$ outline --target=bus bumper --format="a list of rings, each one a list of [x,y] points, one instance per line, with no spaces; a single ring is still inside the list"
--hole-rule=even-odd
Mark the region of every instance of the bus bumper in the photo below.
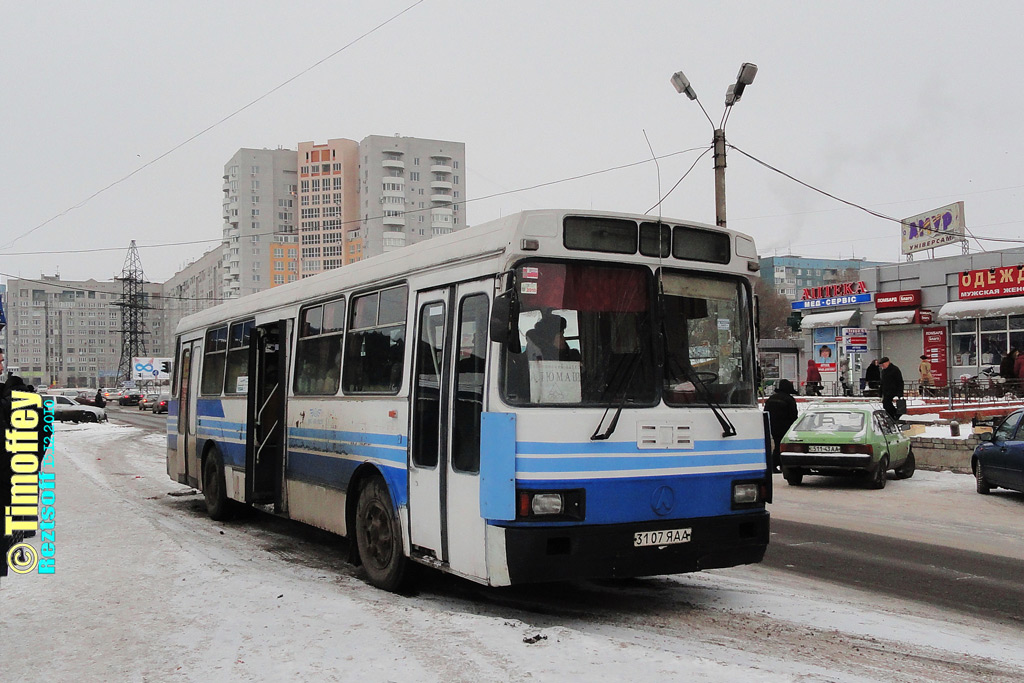
[[[505,527],[505,544],[509,578],[511,584],[589,578],[623,578],[682,573],[761,562],[768,543],[770,514],[763,509],[746,513],[704,518],[596,526],[528,527]],[[689,529],[689,542],[636,547],[636,534],[646,532],[675,531]]]

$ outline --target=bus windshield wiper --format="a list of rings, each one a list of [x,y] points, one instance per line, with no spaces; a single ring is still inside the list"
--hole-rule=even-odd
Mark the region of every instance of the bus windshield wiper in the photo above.
[[[728,437],[736,436],[737,432],[734,425],[730,421],[721,405],[714,401],[711,391],[700,377],[698,372],[691,365],[688,370],[694,381],[695,388],[698,388],[697,394],[712,411],[716,418],[719,422],[723,429],[722,437]]]
[[[622,390],[623,395],[617,406],[612,419],[603,433],[599,433],[611,406],[607,407],[590,440],[607,440],[615,431],[619,417],[625,405],[630,401],[628,393],[625,389],[631,383],[637,367],[640,356],[639,353],[631,356],[630,360],[628,365],[623,366],[621,360],[617,370],[624,367],[624,371],[615,373],[603,392],[602,399],[609,395],[613,395]]]

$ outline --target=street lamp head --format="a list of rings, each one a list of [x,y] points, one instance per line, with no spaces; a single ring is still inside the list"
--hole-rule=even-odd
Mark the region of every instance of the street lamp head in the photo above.
[[[731,107],[734,103],[740,99],[739,95],[737,92],[737,84],[732,84],[728,86],[725,98],[725,107]],[[742,91],[740,89],[740,94]]]
[[[751,63],[743,63],[737,75],[736,83],[728,87],[725,100],[726,107],[729,107],[740,100],[746,86],[752,84],[757,72],[757,66]]]
[[[757,65],[750,63],[743,63],[738,73],[736,82],[745,86],[752,84],[757,72]]]
[[[677,71],[671,78],[671,82],[679,94],[685,94],[690,100],[695,100],[697,96],[690,83],[682,71]]]

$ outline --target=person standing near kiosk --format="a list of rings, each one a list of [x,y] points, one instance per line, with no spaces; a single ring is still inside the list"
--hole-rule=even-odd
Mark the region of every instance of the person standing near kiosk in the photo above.
[[[894,421],[899,420],[900,414],[893,400],[904,396],[904,382],[901,370],[886,357],[882,357],[880,361],[881,371],[881,390],[884,408]]]

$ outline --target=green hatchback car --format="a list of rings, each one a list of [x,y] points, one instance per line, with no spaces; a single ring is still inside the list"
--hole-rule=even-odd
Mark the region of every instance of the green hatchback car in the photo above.
[[[804,475],[809,473],[831,475],[847,473],[855,473],[869,477],[869,487],[879,489],[885,488],[888,470],[894,469],[897,478],[904,479],[912,476],[916,467],[910,439],[901,432],[900,428],[880,406],[869,404],[837,403],[813,404],[804,411],[782,440],[780,453],[783,476],[790,485],[800,485]]]

